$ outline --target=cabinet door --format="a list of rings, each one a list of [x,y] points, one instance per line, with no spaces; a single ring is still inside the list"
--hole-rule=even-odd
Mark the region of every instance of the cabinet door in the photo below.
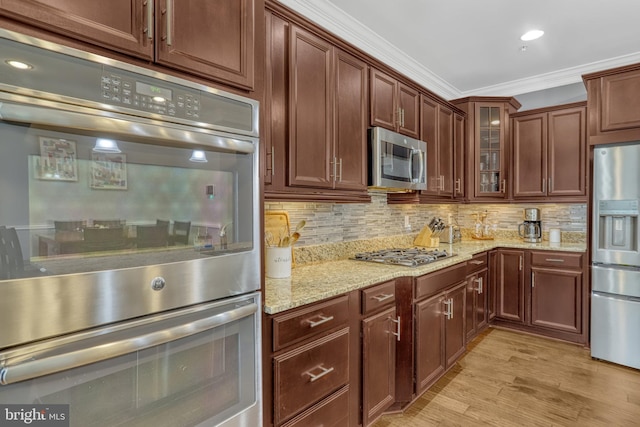
[[[446,366],[449,367],[464,353],[466,340],[465,330],[466,292],[466,282],[462,282],[447,292],[444,298],[450,300],[450,305],[448,309],[451,314],[445,323],[445,352]]]
[[[532,293],[531,308],[531,325],[557,330],[575,333],[582,333],[582,272],[578,271],[562,270],[548,268],[532,267],[531,272],[531,289]]]
[[[441,105],[439,106],[438,123],[439,130],[438,141],[439,148],[438,153],[439,172],[440,178],[440,195],[445,196],[452,197],[454,193],[453,172],[454,129],[454,118],[452,110]]]
[[[498,259],[498,253],[495,249],[489,252],[488,282],[487,289],[488,318],[490,322],[496,316],[497,310],[497,289],[498,265],[497,263]]]
[[[336,49],[335,60],[335,105],[333,117],[334,123],[334,162],[338,161],[334,167],[337,172],[335,187],[343,189],[365,190],[367,186],[367,90],[367,65],[363,62],[341,50]]]
[[[426,153],[427,161],[427,189],[422,191],[422,194],[431,195],[438,195],[440,186],[439,179],[440,175],[439,166],[438,118],[439,104],[435,101],[428,97],[421,95],[421,130],[420,139],[426,142],[427,149]]]
[[[489,317],[489,312],[488,308],[489,300],[488,298],[489,294],[488,290],[489,286],[489,275],[488,270],[483,270],[477,274],[475,286],[476,286],[476,304],[474,308],[474,322],[476,330],[476,334],[484,329],[488,325]]]
[[[478,290],[477,279],[478,279],[477,274],[475,274],[466,278],[466,287],[465,318],[466,320],[465,327],[466,342],[469,342],[475,335],[477,330],[476,325],[476,320],[475,311],[477,304]]]
[[[265,10],[266,53],[265,58],[265,102],[261,104],[263,113],[262,123],[269,123],[264,134],[263,142],[264,152],[264,175],[265,191],[281,190],[285,187],[286,173],[286,155],[285,157],[287,135],[288,73],[289,23]]]
[[[371,67],[370,78],[370,120],[371,126],[380,126],[392,130],[396,130],[398,107],[396,95],[398,83],[395,79]]]
[[[544,197],[547,193],[547,112],[519,117],[514,117],[512,122],[513,128],[513,197]]]
[[[385,411],[395,400],[395,360],[397,336],[393,334],[397,332],[396,309],[393,307],[363,320],[363,388],[363,425],[368,425]]]
[[[400,109],[401,120],[397,130],[403,134],[418,139],[420,138],[419,118],[420,120],[420,96],[417,91],[401,83],[398,83],[398,91],[397,95],[398,99],[398,105]]]
[[[521,323],[525,323],[525,311],[524,262],[524,252],[513,250],[499,250],[498,254],[496,283],[498,296],[497,305],[497,317]]]
[[[464,116],[456,113],[454,116],[454,180],[453,184],[454,188],[454,197],[457,199],[465,199],[465,171],[466,147],[465,132],[466,120]]]
[[[415,358],[416,394],[420,394],[436,381],[445,371],[446,367],[446,362],[444,352],[444,330],[445,326],[444,305],[444,293],[423,301],[416,304],[415,311]]]
[[[333,106],[331,72],[332,45],[297,26],[291,25],[289,85],[289,186],[304,186],[333,188],[333,166],[331,152],[332,135],[331,128],[331,110]]]
[[[507,198],[507,155],[505,133],[505,121],[507,117],[503,104],[477,103],[475,107],[476,124],[475,135],[475,168],[476,172],[475,197],[480,198]]]
[[[244,88],[253,89],[254,81],[254,19],[255,9],[254,0],[218,0],[214,1],[200,0],[157,0],[158,8],[156,12],[157,19],[156,32],[157,47],[156,62],[199,75],[216,79]]]
[[[148,32],[153,26],[153,9],[147,1],[141,0],[115,0],[99,2],[80,0],[0,0],[0,14],[50,31],[148,60],[153,59],[153,34]]]
[[[586,108],[582,107],[568,109],[549,112],[548,167],[548,196],[586,196],[586,169],[587,165],[586,158],[587,153],[586,144]]]

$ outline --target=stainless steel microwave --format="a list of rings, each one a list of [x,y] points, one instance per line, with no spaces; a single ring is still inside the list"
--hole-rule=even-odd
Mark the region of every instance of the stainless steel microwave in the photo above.
[[[426,143],[380,127],[369,128],[368,169],[368,184],[370,188],[394,190],[423,190],[427,189],[426,180],[426,166],[427,162]]]

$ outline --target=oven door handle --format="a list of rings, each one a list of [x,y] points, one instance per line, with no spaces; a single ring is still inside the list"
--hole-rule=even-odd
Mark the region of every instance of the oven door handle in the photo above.
[[[0,384],[7,385],[36,378],[113,358],[144,349],[160,345],[222,326],[246,317],[251,316],[258,312],[258,307],[257,303],[250,303],[215,315],[132,337],[116,341],[108,342],[95,346],[62,353],[40,359],[28,360],[12,366],[3,366],[0,370]]]
[[[243,153],[252,153],[256,150],[255,146],[249,139],[243,140],[236,137],[232,138],[212,130],[183,125],[176,123],[165,122],[127,115],[116,112],[106,112],[82,106],[73,106],[57,102],[44,100],[34,100],[16,95],[11,98],[19,102],[5,102],[0,93],[0,119],[25,123],[32,123],[66,129],[77,129],[106,134],[122,135],[140,140],[165,141],[171,142],[180,141],[212,147],[214,151],[235,151]]]

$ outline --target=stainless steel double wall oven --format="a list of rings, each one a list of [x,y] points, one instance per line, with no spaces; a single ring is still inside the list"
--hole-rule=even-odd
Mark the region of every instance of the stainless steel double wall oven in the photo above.
[[[116,425],[191,426],[195,425],[261,425],[259,184],[258,171],[258,103],[223,91],[0,29],[0,397],[0,404],[69,404],[71,426]]]

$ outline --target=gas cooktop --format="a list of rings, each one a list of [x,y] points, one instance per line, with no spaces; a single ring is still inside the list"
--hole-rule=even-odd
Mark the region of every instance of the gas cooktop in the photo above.
[[[411,267],[415,267],[455,256],[456,254],[449,253],[445,250],[430,250],[419,248],[409,248],[405,249],[388,249],[370,252],[356,253],[353,259],[361,261],[375,262],[379,263],[399,265]]]

